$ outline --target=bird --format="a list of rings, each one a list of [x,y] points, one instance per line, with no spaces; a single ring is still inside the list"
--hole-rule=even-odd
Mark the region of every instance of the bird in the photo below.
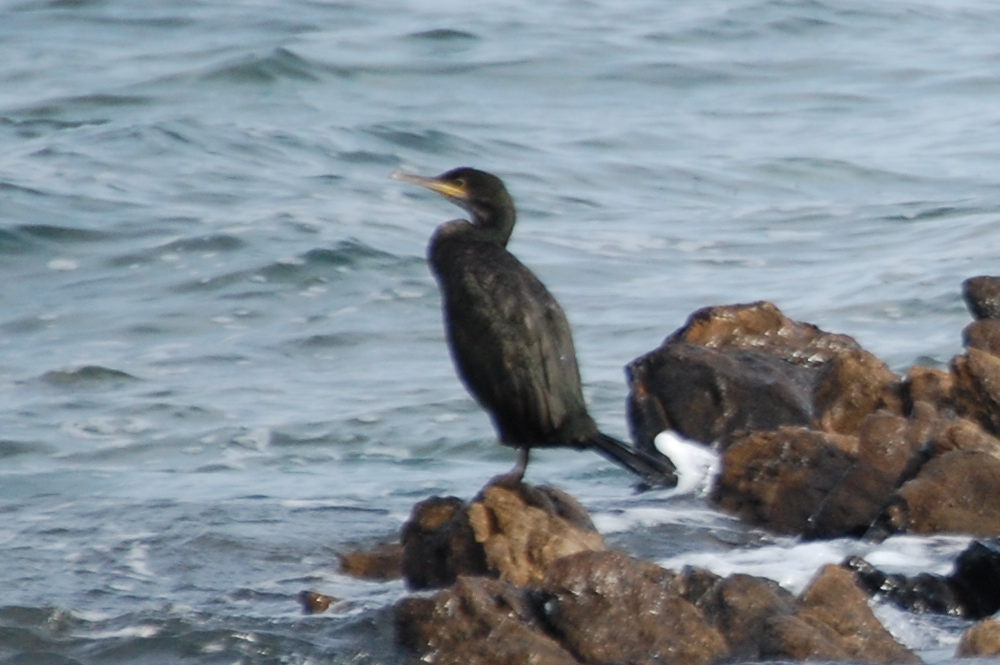
[[[446,336],[457,373],[478,404],[489,414],[501,443],[519,449],[516,464],[506,477],[515,482],[522,481],[532,448],[558,446],[595,450],[640,476],[648,485],[672,487],[677,481],[671,460],[641,451],[600,431],[586,408],[570,325],[561,306],[537,276],[506,248],[517,218],[514,201],[500,177],[471,167],[457,167],[433,178],[398,172],[392,178],[430,189],[467,211],[469,218],[444,222],[433,231],[428,247],[428,262],[441,291]]]

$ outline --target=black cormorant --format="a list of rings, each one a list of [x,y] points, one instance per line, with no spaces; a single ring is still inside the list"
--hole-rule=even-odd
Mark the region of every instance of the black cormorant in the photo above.
[[[651,456],[599,431],[586,409],[570,326],[561,307],[540,280],[506,248],[516,217],[514,202],[500,178],[473,168],[461,167],[431,178],[398,173],[393,177],[431,189],[468,211],[472,220],[459,219],[443,223],[434,231],[429,246],[429,262],[441,289],[447,337],[458,374],[479,404],[489,412],[502,443],[520,449],[518,460],[510,475],[519,481],[527,467],[530,447],[548,446],[594,448],[653,484],[672,486],[676,481],[673,466],[668,459]]]

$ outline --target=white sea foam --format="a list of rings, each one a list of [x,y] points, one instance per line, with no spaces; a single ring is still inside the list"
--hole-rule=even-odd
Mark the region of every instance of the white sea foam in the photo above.
[[[719,457],[717,452],[702,444],[688,440],[671,431],[665,431],[656,436],[654,443],[657,449],[671,460],[677,468],[678,484],[673,490],[674,494],[706,493],[718,469]]]

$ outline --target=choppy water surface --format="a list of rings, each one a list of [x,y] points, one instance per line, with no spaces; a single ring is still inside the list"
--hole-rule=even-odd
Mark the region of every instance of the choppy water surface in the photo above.
[[[0,549],[0,663],[397,663],[388,612],[402,585],[356,582],[336,573],[336,550],[394,535],[414,502],[434,493],[468,496],[513,461],[454,377],[442,338],[437,293],[422,256],[432,226],[458,213],[445,202],[387,179],[396,168],[431,174],[466,163],[503,175],[523,213],[512,247],[549,285],[570,314],[592,409],[606,431],[625,435],[623,364],[653,347],[699,306],[770,298],[790,315],[853,336],[901,371],[913,363],[940,364],[957,352],[967,316],[958,296],[962,278],[996,271],[998,228],[1000,7],[981,1],[812,2],[784,0],[438,3],[51,1],[0,2]],[[632,494],[629,478],[594,455],[551,450],[537,455],[530,480],[559,484],[583,500],[613,543],[671,566],[691,563],[770,576],[797,590],[821,564],[858,551],[898,571],[946,571],[965,538],[893,539],[879,546],[848,541],[804,545],[751,530],[707,508],[701,495]],[[963,624],[879,609],[890,628],[931,663],[949,660]],[[332,615],[302,617],[294,598],[305,587],[346,599]]]

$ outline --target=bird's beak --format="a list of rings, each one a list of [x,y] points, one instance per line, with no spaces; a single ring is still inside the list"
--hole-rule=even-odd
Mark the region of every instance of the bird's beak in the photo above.
[[[426,177],[400,172],[394,172],[391,177],[395,180],[406,182],[424,187],[436,192],[450,199],[465,199],[467,196],[467,191],[462,187],[458,186],[451,182],[434,177]]]

